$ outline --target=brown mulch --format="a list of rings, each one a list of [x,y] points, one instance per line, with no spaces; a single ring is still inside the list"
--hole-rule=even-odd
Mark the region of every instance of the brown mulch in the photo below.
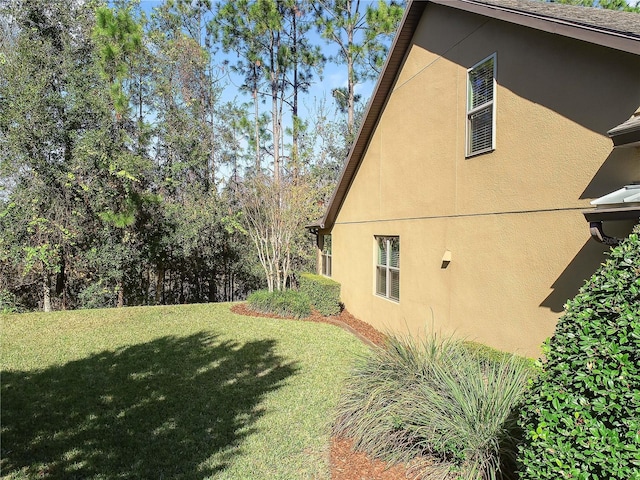
[[[352,449],[353,442],[347,439],[337,438],[331,438],[330,454],[331,480],[403,480],[416,477],[409,476],[407,469],[400,465],[391,466],[388,464],[379,460],[372,459],[363,452],[354,452]]]
[[[407,469],[402,466],[389,464],[372,458],[361,452],[354,452],[352,448],[353,442],[348,439],[332,437],[330,445],[330,464],[332,480],[403,480],[416,477],[410,475]],[[367,323],[356,318],[344,309],[339,316],[325,317],[315,311],[310,317],[301,320],[326,323],[338,326],[352,333],[370,346],[383,344],[386,336]],[[246,304],[235,304],[231,310],[235,313],[242,315],[256,316],[272,318],[282,318],[277,315],[258,313],[248,308]]]
[[[356,318],[345,309],[339,314],[341,315],[326,317],[314,310],[312,314],[308,317],[300,320],[313,322],[326,323],[338,326],[352,333],[370,346],[384,344],[386,336],[377,330],[369,324]],[[239,303],[231,307],[232,312],[237,314],[257,317],[276,318],[282,319],[285,318],[274,314],[263,313],[253,311],[245,303]]]

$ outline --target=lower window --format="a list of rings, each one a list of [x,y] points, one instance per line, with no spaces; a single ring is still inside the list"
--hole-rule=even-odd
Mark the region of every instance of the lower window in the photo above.
[[[377,252],[376,277],[376,294],[395,301],[399,301],[400,280],[400,267],[399,263],[400,245],[399,237],[395,236],[376,236]]]
[[[323,237],[322,256],[321,254],[322,260],[321,264],[322,268],[322,274],[331,278],[332,274],[332,252],[331,235],[324,235]]]

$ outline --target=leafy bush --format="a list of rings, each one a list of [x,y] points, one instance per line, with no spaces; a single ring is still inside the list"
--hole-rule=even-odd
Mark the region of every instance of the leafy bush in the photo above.
[[[14,294],[7,290],[0,290],[0,313],[4,314],[15,313],[20,313],[22,310],[21,306],[17,298]]]
[[[524,366],[530,368],[533,372],[537,367],[537,361],[531,358],[517,356],[494,348],[481,343],[470,341],[463,341],[464,347],[470,351],[476,353],[481,361],[492,362],[496,363],[510,359],[522,362]]]
[[[80,292],[78,295],[78,301],[80,308],[90,309],[114,307],[117,302],[117,293],[106,287],[101,282],[97,282],[91,284]]]
[[[542,365],[542,372],[524,406],[520,421],[524,431],[524,440],[518,456],[522,479],[640,479],[640,224],[622,244],[612,249],[607,260],[581,289],[575,298],[567,303],[566,312],[560,320],[546,350],[547,361]]]
[[[514,469],[515,447],[518,433],[514,408],[521,401],[532,372],[527,362],[508,354],[498,359],[490,359],[461,342],[432,336],[421,343],[411,337],[401,338],[391,336],[385,347],[376,349],[363,360],[347,382],[346,392],[340,402],[334,432],[354,439],[357,447],[376,457],[393,462],[411,462],[425,478],[434,473],[444,476],[454,470],[463,479],[506,478]]]
[[[260,290],[250,294],[247,298],[247,302],[251,309],[258,312],[275,314],[286,317],[299,318],[303,318],[309,316],[311,312],[311,308],[309,299],[307,295],[301,292],[293,290],[289,290],[269,292],[266,290]]]
[[[326,316],[340,314],[340,284],[329,278],[309,273],[303,273],[300,278],[300,290],[308,295],[312,306],[318,310],[321,314]]]

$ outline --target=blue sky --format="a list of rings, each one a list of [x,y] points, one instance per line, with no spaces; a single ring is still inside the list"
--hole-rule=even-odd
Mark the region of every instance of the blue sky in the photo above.
[[[334,111],[335,104],[331,94],[333,89],[346,86],[347,81],[346,67],[327,62],[323,68],[322,78],[317,78],[309,93],[302,99],[301,114],[304,118],[305,109],[313,112],[313,104],[324,101],[330,113]],[[228,101],[236,99],[242,101],[250,101],[249,96],[244,96],[239,92],[237,87],[242,81],[237,78],[230,78],[223,94],[223,100]],[[315,43],[321,47],[325,56],[329,57],[336,51],[335,47],[326,43],[315,31],[311,31]],[[375,81],[371,80],[356,86],[356,92],[362,95],[363,102],[367,101],[375,85]],[[162,4],[164,0],[139,0],[143,10],[150,13],[153,8]],[[220,65],[225,58],[233,63],[236,58],[232,55],[225,55],[220,53],[214,61]],[[361,7],[365,7],[367,3],[374,3],[378,0],[363,0]],[[628,4],[635,5],[637,0],[626,0]]]
[[[346,66],[338,66],[328,61],[324,66],[321,78],[317,78],[309,93],[302,98],[301,114],[304,118],[304,110],[313,111],[315,103],[325,101],[329,111],[334,112],[335,103],[332,97],[332,90],[339,87],[347,87],[347,77]],[[227,101],[235,99],[242,101],[250,101],[250,96],[243,96],[237,87],[242,81],[242,79],[230,77],[223,93],[223,100]],[[313,37],[315,43],[321,47],[323,54],[327,57],[331,56],[336,50],[332,45],[328,45],[313,29],[310,33]],[[376,82],[370,80],[356,86],[356,92],[362,95],[362,101],[367,102]],[[164,0],[140,0],[141,8],[149,14],[153,8],[161,5]],[[235,56],[218,53],[214,62],[220,64],[226,59],[233,63],[237,60]],[[377,3],[377,0],[368,0],[361,2],[360,9],[364,9],[368,3]]]

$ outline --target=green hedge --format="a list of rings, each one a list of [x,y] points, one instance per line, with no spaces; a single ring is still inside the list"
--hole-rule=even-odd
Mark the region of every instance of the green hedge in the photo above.
[[[250,294],[247,298],[247,302],[251,309],[257,312],[274,314],[286,317],[301,318],[309,316],[311,312],[311,307],[309,297],[305,294],[299,291],[291,290],[268,292],[267,290],[260,290]]]
[[[520,424],[524,431],[524,439],[519,451],[520,479],[571,479],[576,480],[617,479],[640,479],[640,224],[622,244],[612,249],[607,260],[568,304],[545,351],[547,359],[542,365],[542,373],[532,387],[521,413]]]
[[[306,294],[309,298],[312,306],[322,314],[326,316],[339,314],[341,310],[340,303],[340,284],[333,280],[323,276],[309,273],[303,273],[300,278],[299,285],[300,291]]]

